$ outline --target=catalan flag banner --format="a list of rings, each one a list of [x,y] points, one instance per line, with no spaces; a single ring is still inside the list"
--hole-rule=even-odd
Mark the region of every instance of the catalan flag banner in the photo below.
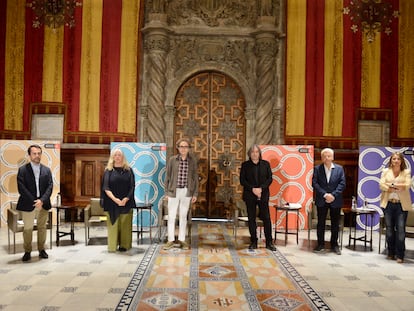
[[[358,109],[387,109],[392,111],[391,139],[406,139],[414,137],[414,124],[412,120],[414,116],[414,60],[412,53],[414,46],[414,2],[410,0],[290,0],[287,1],[286,82],[286,137],[288,141],[295,137],[331,137],[337,140],[356,142],[357,136]],[[381,32],[374,31],[371,39],[363,29],[359,18],[369,18],[370,12],[378,12],[383,25]],[[358,2],[365,11],[358,16],[355,12],[355,7]]]
[[[74,27],[62,26],[55,28],[43,25],[32,27],[36,17],[33,9],[26,5],[32,1],[18,0],[5,0],[0,2],[0,130],[30,132],[31,103],[62,103],[66,105],[65,133],[70,133],[64,138],[68,142],[75,142],[81,140],[83,135],[98,136],[108,133],[115,133],[129,137],[136,137],[137,127],[137,96],[139,48],[138,48],[141,0],[88,0],[78,1],[83,4],[74,8]],[[37,5],[41,5],[42,1],[36,1]]]

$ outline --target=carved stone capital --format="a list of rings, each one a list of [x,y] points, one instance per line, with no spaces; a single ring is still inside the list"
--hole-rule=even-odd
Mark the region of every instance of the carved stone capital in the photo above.
[[[167,52],[169,51],[169,42],[167,37],[163,34],[157,33],[153,33],[155,34],[148,33],[148,34],[144,42],[144,47],[147,52],[150,53],[154,51],[158,51]]]
[[[265,36],[259,36],[256,41],[255,52],[257,56],[266,55],[274,57],[278,52],[278,45],[276,44],[276,40],[273,35],[269,35]]]

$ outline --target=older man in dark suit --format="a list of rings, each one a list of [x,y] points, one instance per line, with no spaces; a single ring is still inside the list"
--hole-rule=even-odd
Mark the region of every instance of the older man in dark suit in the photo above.
[[[333,163],[334,157],[334,152],[331,148],[326,148],[321,151],[321,158],[323,163],[315,167],[312,183],[315,193],[315,201],[317,208],[318,219],[317,228],[317,235],[318,245],[313,251],[319,253],[325,251],[325,243],[324,239],[325,235],[325,228],[327,213],[329,209],[331,221],[331,249],[340,256],[341,252],[338,245],[338,239],[340,215],[343,204],[343,199],[342,192],[344,191],[346,184],[345,174],[342,166]]]
[[[24,255],[22,259],[25,262],[31,260],[32,242],[34,219],[37,218],[37,223],[38,233],[37,240],[39,255],[40,258],[47,259],[48,255],[44,248],[46,237],[46,224],[48,217],[48,211],[51,207],[50,197],[53,189],[53,184],[52,175],[50,169],[41,163],[42,148],[38,145],[31,145],[28,149],[28,154],[31,162],[19,168],[17,178],[18,190],[20,194],[17,205],[17,210],[21,211],[24,224],[23,238],[24,240]]]

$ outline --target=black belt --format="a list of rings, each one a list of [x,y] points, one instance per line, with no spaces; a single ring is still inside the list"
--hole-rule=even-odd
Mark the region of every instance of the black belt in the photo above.
[[[400,203],[400,200],[396,199],[389,199],[388,202],[393,203],[393,204]]]
[[[182,189],[183,188],[187,188],[187,186],[178,186],[176,187]]]

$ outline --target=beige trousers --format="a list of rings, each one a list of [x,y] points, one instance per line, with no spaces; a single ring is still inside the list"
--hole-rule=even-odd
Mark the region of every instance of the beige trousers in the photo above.
[[[24,240],[24,252],[31,252],[32,250],[33,229],[34,225],[34,220],[37,219],[37,245],[38,251],[45,250],[46,234],[46,225],[48,218],[48,214],[50,212],[42,208],[40,210],[35,208],[32,212],[21,211],[22,217],[24,224],[23,238]]]

